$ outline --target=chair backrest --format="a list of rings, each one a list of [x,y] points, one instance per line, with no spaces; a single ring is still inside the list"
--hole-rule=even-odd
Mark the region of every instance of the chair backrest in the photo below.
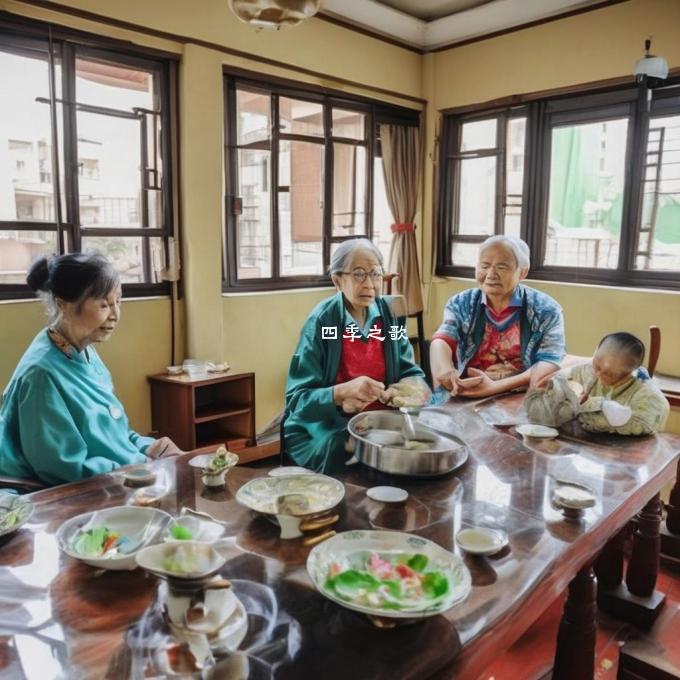
[[[647,370],[649,375],[653,377],[659,357],[661,337],[660,328],[654,324],[649,327],[650,337],[648,352],[648,361]]]

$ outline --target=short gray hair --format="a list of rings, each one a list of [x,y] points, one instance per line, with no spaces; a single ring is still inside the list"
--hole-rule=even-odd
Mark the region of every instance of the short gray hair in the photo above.
[[[507,235],[495,235],[486,239],[480,246],[478,251],[479,255],[490,246],[499,245],[504,247],[512,252],[516,260],[518,266],[522,269],[530,269],[530,251],[526,242],[519,238]]]
[[[357,238],[343,241],[335,250],[332,254],[329,269],[331,275],[339,273],[346,270],[347,263],[355,252],[359,250],[365,250],[371,252],[378,260],[381,266],[383,266],[383,258],[382,254],[375,244],[370,240],[366,238]]]

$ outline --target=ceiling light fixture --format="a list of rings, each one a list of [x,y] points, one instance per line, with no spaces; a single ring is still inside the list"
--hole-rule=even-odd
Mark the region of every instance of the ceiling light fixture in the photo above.
[[[234,14],[242,21],[258,28],[272,28],[277,30],[284,26],[294,26],[315,15],[320,7],[321,0],[229,0],[230,7]]]

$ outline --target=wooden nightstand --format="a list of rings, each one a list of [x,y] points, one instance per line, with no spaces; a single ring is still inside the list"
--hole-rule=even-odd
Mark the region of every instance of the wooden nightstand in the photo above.
[[[172,376],[165,374],[148,376],[151,389],[152,427],[161,436],[169,436],[182,450],[189,451],[224,444],[235,452],[255,444],[255,373],[238,373],[230,371],[217,374],[208,374],[199,378],[191,378],[187,375]]]

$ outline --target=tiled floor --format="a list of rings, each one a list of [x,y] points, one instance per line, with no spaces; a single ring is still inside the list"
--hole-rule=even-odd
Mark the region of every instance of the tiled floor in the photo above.
[[[596,648],[595,680],[614,680],[617,676],[619,648],[629,639],[644,634],[663,644],[676,658],[676,662],[680,663],[680,613],[680,573],[671,571],[663,567],[657,582],[657,589],[666,593],[667,598],[660,616],[650,630],[642,633],[632,626],[599,612]],[[543,677],[552,667],[558,628],[564,605],[564,597],[560,597],[551,606],[506,653],[487,668],[478,680],[537,680]]]

